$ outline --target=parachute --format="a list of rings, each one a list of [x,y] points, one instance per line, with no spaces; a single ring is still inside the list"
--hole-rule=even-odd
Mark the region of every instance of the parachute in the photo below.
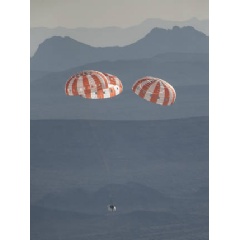
[[[93,99],[100,99],[111,98],[116,96],[120,94],[123,90],[123,86],[120,80],[115,76],[108,73],[104,73],[97,71],[91,70],[87,70],[76,74],[70,77],[67,81],[65,85],[65,91],[66,95],[71,96],[80,96],[84,98]]]
[[[172,105],[175,101],[176,97],[176,93],[174,88],[167,82],[161,79],[149,76],[140,79],[135,82],[132,87],[132,91],[137,95],[142,98],[150,102],[157,104],[164,105],[162,106]]]

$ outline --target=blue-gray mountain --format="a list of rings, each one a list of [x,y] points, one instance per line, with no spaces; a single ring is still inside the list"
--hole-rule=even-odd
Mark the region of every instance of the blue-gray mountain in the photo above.
[[[185,27],[181,28],[177,27],[173,27],[173,29],[169,30],[157,28],[154,29],[143,38],[132,44],[122,47],[107,47],[103,48],[97,47],[93,47],[89,45],[78,42],[68,37],[53,37],[43,42],[39,47],[35,55],[31,59],[31,70],[48,71],[61,71],[89,63],[106,60],[112,61],[119,60],[149,58],[161,53],[172,52],[195,53],[208,53],[209,47],[208,40],[208,36],[196,30],[192,27]]]
[[[198,192],[199,187],[208,186],[208,117],[199,117],[195,118],[155,121],[105,121],[71,120],[31,120],[31,199],[33,204],[48,193],[73,189],[84,188],[89,190],[96,189],[110,183],[138,182],[155,188],[165,193],[183,196],[189,192],[201,195],[206,195],[207,191]],[[129,185],[121,187],[116,187],[117,195],[122,195],[124,189],[134,189],[138,192],[146,192],[155,199],[162,197],[151,190],[138,185]],[[108,189],[102,189],[106,194],[106,198],[109,198]]]
[[[170,29],[174,26],[180,26],[178,27],[188,26],[192,26],[197,30],[202,32],[208,35],[209,29],[209,20],[201,20],[194,18],[185,21],[170,21],[159,19],[148,19],[138,25],[125,28],[116,27],[96,28],[80,28],[70,29],[62,27],[52,28],[41,27],[31,28],[30,35],[31,33],[31,56],[33,56],[37,49],[40,43],[49,38],[53,36],[68,36],[80,42],[93,46],[97,47],[120,46],[124,46],[135,42],[141,38],[149,32],[156,27],[166,29]]]
[[[208,53],[161,53],[151,58],[147,58],[132,60],[128,60],[106,61],[96,62],[76,67],[56,73],[31,70],[31,78],[33,90],[35,84],[37,89],[42,88],[39,86],[40,82],[51,82],[57,86],[59,84],[63,85],[69,77],[79,72],[87,69],[91,69],[114,74],[119,77],[126,88],[130,88],[136,80],[144,76],[155,76],[170,82],[173,86],[188,85],[199,85],[208,84],[209,61],[209,57]],[[38,83],[34,83],[32,82],[39,79]]]
[[[90,215],[68,211],[55,210],[47,208],[32,206],[31,209],[31,240],[58,240],[63,239],[80,240],[131,240],[136,239],[147,240],[152,239],[175,240],[190,240],[195,239],[208,240],[208,216],[196,214],[183,214],[179,215],[169,212],[137,211],[125,214],[99,215]]]
[[[94,192],[84,190],[80,188],[67,190],[60,193],[50,193],[46,195],[41,199],[34,204],[35,205],[49,208],[54,209],[93,214],[106,214],[106,207],[112,200],[118,207],[118,211],[123,213],[141,210],[145,210],[152,211],[169,209],[169,206],[173,206],[175,200],[166,196],[158,191],[150,187],[145,186],[142,184],[132,182],[124,184],[110,184],[105,186]]]
[[[203,117],[195,118],[161,121],[121,121],[45,120],[31,121],[31,239],[35,240],[84,239],[103,239],[108,240],[129,239],[161,239],[170,240],[195,239],[208,240],[208,117]],[[112,200],[117,206],[118,211],[112,214],[106,211],[106,205]]]

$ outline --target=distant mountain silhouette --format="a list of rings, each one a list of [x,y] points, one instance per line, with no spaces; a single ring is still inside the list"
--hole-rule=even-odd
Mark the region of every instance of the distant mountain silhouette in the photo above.
[[[172,30],[168,30],[156,28],[149,33],[145,37],[134,43],[124,47],[112,47],[98,48],[78,42],[68,37],[53,37],[43,42],[39,47],[36,53],[31,59],[31,70],[48,71],[61,71],[89,63],[106,60],[111,61],[119,60],[149,58],[161,53],[171,52],[194,53],[208,53],[208,37],[204,34],[191,27],[186,27],[180,28],[174,26]]]
[[[197,118],[179,119],[163,121],[100,121],[78,120],[31,120],[31,239],[37,240],[44,239],[58,240],[62,239],[101,240],[164,239],[185,240],[195,239],[208,240],[208,234],[208,172],[208,117],[199,117]],[[116,213],[108,212],[106,206],[112,200],[117,207]]]
[[[143,210],[149,210],[153,211],[162,210],[168,208],[173,201],[173,199],[167,197],[162,194],[156,190],[139,183],[130,182],[126,184],[110,184],[105,186],[97,191],[92,193],[81,189],[71,189],[65,192],[59,193],[52,193],[47,195],[42,199],[34,205],[56,209],[77,212],[92,214],[100,214],[106,213],[107,209],[107,205],[114,201],[114,204],[116,204],[118,209],[121,213]]]
[[[208,117],[198,117],[200,118],[176,119],[160,121],[100,121],[78,120],[37,120],[31,121],[31,197],[32,204],[46,196],[46,201],[42,201],[42,206],[51,202],[52,206],[63,206],[64,202],[69,203],[75,209],[81,209],[85,204],[89,207],[88,201],[93,201],[92,197],[96,196],[99,208],[105,210],[107,202],[111,200],[109,193],[113,193],[111,198],[119,206],[134,208],[132,200],[136,201],[138,210],[141,206],[150,207],[148,203],[155,205],[157,199],[162,207],[166,199],[162,192],[173,192],[177,194],[190,189],[192,193],[190,197],[198,197],[195,191],[201,186],[207,186],[208,182]],[[121,194],[129,193],[130,199],[125,199]],[[207,191],[203,191],[200,197],[205,194],[207,199]],[[94,194],[87,192],[95,188]],[[131,184],[133,181],[143,185]],[[153,199],[144,199],[149,195]],[[160,192],[155,191],[155,185]],[[118,183],[121,185],[108,185]],[[145,206],[142,199],[146,201]],[[53,192],[53,195],[46,195]]]
[[[109,240],[115,240],[124,239],[128,240],[137,239],[141,239],[145,240],[150,239],[173,239],[177,240],[186,239],[192,239],[192,237],[204,240],[207,240],[208,234],[208,217],[195,214],[177,214],[165,211],[134,211],[126,214],[110,213],[102,215],[90,215],[68,211],[55,210],[44,207],[31,206],[31,214],[30,218],[31,222],[31,239],[37,240],[42,239],[49,239],[53,240],[66,239],[71,239],[75,240],[79,239],[86,240],[102,239]]]
[[[146,76],[153,76],[161,78],[167,81],[174,86],[187,85],[201,85],[209,83],[209,57],[207,53],[202,54],[200,53],[162,53],[150,58],[139,59],[131,60],[119,60],[111,62],[109,61],[105,61],[88,64],[75,68],[67,70],[63,72],[64,74],[68,72],[69,76],[79,71],[86,69],[97,69],[100,71],[112,73],[119,77],[124,85],[125,90],[130,89],[135,81],[140,78]],[[61,77],[59,75],[59,83]]]
[[[45,40],[54,36],[68,36],[80,42],[93,46],[98,47],[121,46],[125,46],[137,41],[149,32],[156,27],[166,29],[170,29],[174,26],[180,26],[178,27],[188,26],[192,26],[197,30],[202,32],[208,35],[209,31],[209,20],[200,20],[196,18],[192,18],[185,21],[171,21],[160,19],[147,19],[138,25],[125,28],[116,27],[94,28],[80,28],[70,29],[62,27],[52,28],[41,27],[31,28],[30,34],[31,48],[31,57],[35,53],[39,45]]]
[[[163,79],[175,86],[178,85],[193,85],[208,84],[209,80],[208,76],[209,70],[209,58],[208,53],[200,54],[202,53],[161,53],[151,58],[147,58],[130,60],[104,61],[96,62],[72,68],[59,72],[54,73],[41,71],[31,71],[31,81],[40,80],[31,84],[34,90],[34,84],[38,90],[42,88],[39,84],[50,84],[50,80],[56,86],[65,85],[65,83],[70,76],[86,69],[91,69],[114,74],[119,77],[126,88],[131,88],[132,84],[138,79],[144,76],[155,76]],[[62,94],[62,87],[61,92]]]

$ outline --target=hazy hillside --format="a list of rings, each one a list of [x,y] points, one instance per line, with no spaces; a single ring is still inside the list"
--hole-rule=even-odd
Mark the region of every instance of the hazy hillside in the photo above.
[[[206,117],[158,121],[98,121],[76,120],[37,120],[31,121],[31,167],[32,201],[35,201],[47,193],[59,191],[70,188],[74,188],[97,189],[107,184],[114,183],[136,182],[154,187],[164,192],[179,194],[188,191],[196,193],[197,189],[202,186],[208,186],[208,118]]]
[[[118,211],[122,213],[143,210],[154,211],[165,210],[174,205],[174,199],[165,196],[158,191],[150,187],[132,182],[129,182],[125,184],[109,184],[101,188],[95,192],[87,191],[83,189],[79,188],[69,189],[63,192],[57,193],[56,192],[47,194],[41,199],[35,203],[35,205],[55,209],[71,211],[90,214],[105,214],[107,209],[108,204],[113,201],[118,207]]]
[[[204,117],[161,121],[116,121],[58,120],[31,120],[31,240],[50,239],[54,240],[63,239],[104,239],[108,240],[123,239],[159,239],[172,240],[195,239],[208,240],[208,232],[208,117]],[[113,214],[106,211],[106,207],[112,200],[117,206],[117,211]]]
[[[197,85],[208,84],[209,80],[208,73],[209,75],[209,57],[208,53],[162,53],[150,58],[146,58],[134,60],[128,60],[106,61],[96,62],[80,66],[63,71],[51,73],[47,72],[31,71],[31,81],[40,80],[35,83],[31,83],[32,89],[36,88],[40,89],[45,86],[40,86],[44,81],[44,85],[51,82],[57,86],[58,84],[64,85],[69,77],[83,70],[91,69],[114,74],[120,78],[125,88],[131,88],[134,82],[138,79],[144,76],[157,76],[168,81],[174,86],[185,85]]]
[[[203,215],[196,215],[184,214],[179,217],[172,213],[163,212],[138,211],[127,214],[97,215],[86,215],[78,213],[78,214],[71,212],[47,209],[48,208],[31,207],[31,240],[57,240],[61,239],[82,240],[118,240],[123,239],[128,240],[137,239],[146,240],[150,239],[177,240],[190,240],[195,239],[208,240],[208,217]]]
[[[35,28],[31,28],[30,34],[31,48],[31,57],[35,53],[40,43],[41,43],[45,40],[54,36],[68,36],[78,41],[92,46],[99,47],[118,46],[122,46],[130,44],[138,40],[143,37],[155,27],[166,29],[170,29],[174,26],[180,26],[178,27],[188,26],[192,26],[197,30],[202,32],[208,35],[209,29],[209,20],[200,20],[193,18],[186,21],[168,21],[160,19],[148,19],[138,25],[126,28],[115,27],[97,28],[80,28],[70,29],[62,27],[52,28],[41,27]]]
[[[31,70],[48,71],[61,71],[89,63],[106,60],[113,61],[123,59],[134,59],[149,58],[161,53],[172,52],[195,53],[208,53],[208,36],[198,31],[191,27],[185,27],[181,28],[175,26],[172,30],[168,30],[157,28],[154,29],[143,38],[132,44],[124,47],[92,47],[89,45],[78,42],[68,37],[53,37],[44,41],[39,47],[35,55],[31,59]]]
[[[63,86],[62,89],[62,95],[55,94],[54,91],[55,86],[50,85],[49,88],[53,89],[52,94],[46,91],[45,99],[42,93],[31,95],[31,119],[86,119],[109,120],[149,120],[172,119],[199,116],[209,116],[209,90],[208,85],[190,86],[180,86],[175,87],[177,94],[176,102],[172,106],[166,107],[148,102],[140,98],[130,90],[126,90],[121,94],[114,98],[101,100],[91,100],[78,97],[70,97],[65,95]]]

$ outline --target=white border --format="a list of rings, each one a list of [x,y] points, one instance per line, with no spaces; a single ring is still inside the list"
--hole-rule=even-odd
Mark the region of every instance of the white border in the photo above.
[[[239,6],[236,1],[216,1],[210,0],[210,240],[240,239],[240,164],[240,94],[239,90],[240,74],[240,44],[239,17]]]
[[[0,239],[13,239],[26,240],[30,239],[30,145],[30,91],[29,93],[30,85],[30,15],[30,1],[22,1],[12,0],[2,2],[0,19],[1,29],[0,51],[1,55],[1,110],[1,155],[0,159],[1,163],[0,171],[1,207],[1,224]]]
[[[239,47],[240,43],[239,18],[239,8],[236,1],[218,1],[210,0],[210,240],[240,239],[240,169],[239,165],[240,157],[240,102],[239,98],[240,66],[240,54]],[[30,184],[30,128],[29,124],[30,116],[29,84],[30,80],[29,74],[30,38],[30,3],[26,1],[5,1],[2,6],[1,23],[1,78],[2,82],[1,101],[1,169],[0,179],[1,195],[1,224],[0,239],[29,239],[30,227],[30,196],[29,192]]]

